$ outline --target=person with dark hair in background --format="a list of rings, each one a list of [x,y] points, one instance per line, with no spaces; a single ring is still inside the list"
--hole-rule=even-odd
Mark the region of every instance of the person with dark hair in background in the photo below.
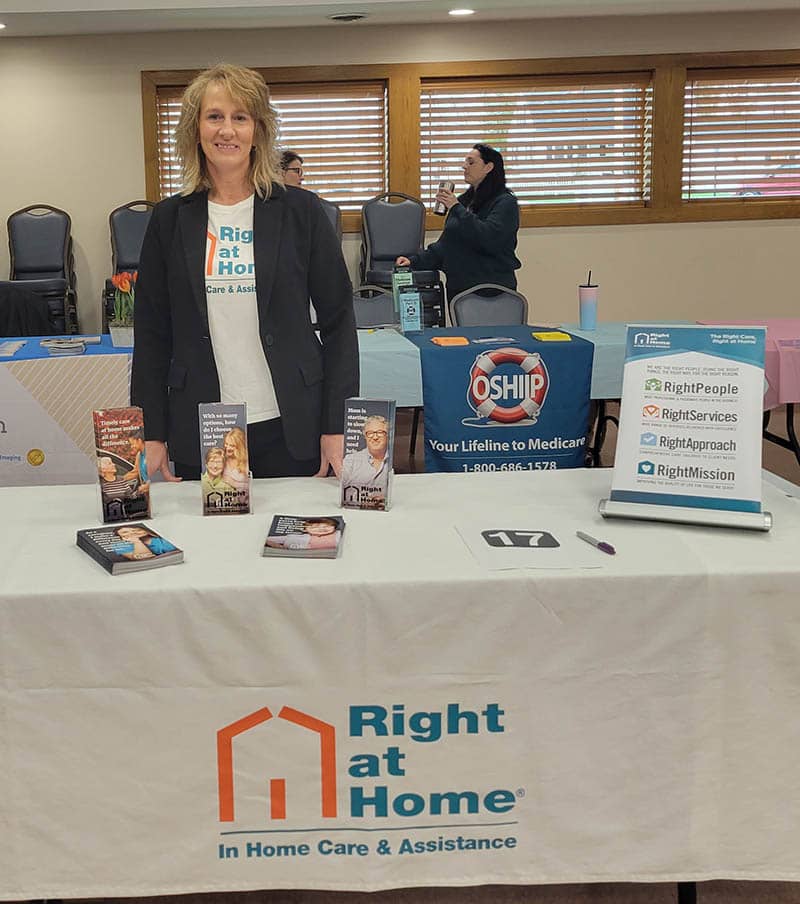
[[[303,166],[304,160],[300,155],[293,151],[287,149],[281,154],[280,163],[280,167],[283,174],[283,180],[285,185],[290,186],[302,187],[303,178],[304,178]]]
[[[442,270],[447,278],[447,293],[450,298],[480,283],[494,283],[516,290],[517,282],[515,272],[521,265],[515,253],[519,223],[518,201],[507,187],[502,154],[486,144],[476,144],[465,156],[463,171],[469,189],[458,197],[446,188],[439,189],[435,198],[448,210],[442,235],[424,251],[410,257],[397,257],[396,264],[411,266],[415,270]]]

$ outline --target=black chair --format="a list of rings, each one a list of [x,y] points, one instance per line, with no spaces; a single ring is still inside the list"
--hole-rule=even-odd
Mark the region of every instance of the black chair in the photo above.
[[[355,319],[357,328],[366,328],[388,326],[392,326],[396,320],[392,293],[384,289],[374,286],[365,285],[360,287],[354,292],[353,301]]]
[[[129,202],[113,210],[109,216],[112,258],[112,273],[131,272],[138,270],[143,239],[155,204],[146,200],[138,200]],[[107,324],[113,311],[114,299],[114,287],[110,280],[106,280],[104,292],[103,315],[103,332],[107,331]]]
[[[423,249],[425,234],[425,207],[419,199],[399,192],[388,192],[376,196],[365,203],[362,208],[362,239],[360,269],[360,278],[362,283],[391,289],[393,268],[397,257],[402,256],[410,257]],[[419,270],[413,272],[413,285],[420,291],[425,326],[444,325],[443,289],[438,271],[428,271]]]
[[[528,320],[528,303],[524,295],[512,289],[494,284],[480,284],[460,293],[450,300],[449,307],[451,323],[455,326],[497,326],[526,324]]]
[[[50,306],[45,298],[25,287],[18,281],[0,281],[0,338],[51,335],[60,333],[51,316]]]
[[[58,334],[78,333],[74,264],[71,231],[71,217],[64,211],[46,204],[35,204],[12,213],[7,220],[10,257],[10,281],[26,282],[25,288],[41,296],[47,301],[51,319]]]

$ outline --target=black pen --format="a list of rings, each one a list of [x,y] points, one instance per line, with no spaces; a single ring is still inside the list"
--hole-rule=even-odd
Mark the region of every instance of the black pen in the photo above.
[[[613,556],[616,552],[615,548],[607,542],[601,541],[581,531],[576,531],[577,537],[581,539],[600,550]]]

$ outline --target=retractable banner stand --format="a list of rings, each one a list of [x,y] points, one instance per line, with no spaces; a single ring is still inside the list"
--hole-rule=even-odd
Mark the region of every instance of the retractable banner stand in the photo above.
[[[610,499],[599,503],[603,516],[661,520],[766,530],[771,527],[771,515],[761,509],[761,441],[764,380],[765,329],[761,327],[721,326],[628,326],[619,431]]]
[[[529,326],[443,328],[407,337],[420,348],[425,418],[425,469],[429,472],[458,472],[559,469],[584,466],[585,460],[593,346],[589,342],[559,331],[549,331]]]

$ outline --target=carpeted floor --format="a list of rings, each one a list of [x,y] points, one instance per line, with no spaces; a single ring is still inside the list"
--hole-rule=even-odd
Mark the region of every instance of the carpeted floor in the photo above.
[[[484,886],[457,888],[435,888],[401,889],[372,893],[292,891],[269,891],[188,895],[137,899],[133,898],[114,899],[114,904],[678,904],[677,887],[673,884],[622,884],[600,883],[545,886]],[[697,904],[800,904],[800,883],[715,881],[697,884]],[[81,904],[97,904],[88,901]]]

